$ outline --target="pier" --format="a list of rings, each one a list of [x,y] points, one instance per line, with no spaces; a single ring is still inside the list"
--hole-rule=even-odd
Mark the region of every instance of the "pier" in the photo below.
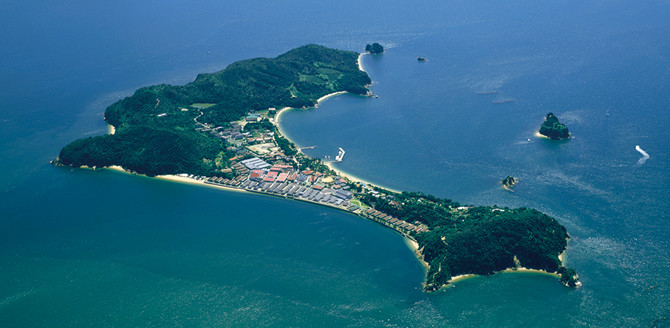
[[[339,151],[339,152],[337,156],[336,157],[335,161],[337,162],[341,162],[345,154],[345,152],[340,146]]]

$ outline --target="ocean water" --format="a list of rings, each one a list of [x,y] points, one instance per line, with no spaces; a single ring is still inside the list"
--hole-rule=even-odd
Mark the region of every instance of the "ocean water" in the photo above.
[[[562,1],[549,4],[521,1],[391,3],[380,1],[324,3],[306,1],[242,3],[174,0],[112,3],[0,1],[0,175],[0,327],[180,326],[249,327],[265,326],[392,327],[510,326],[670,327],[669,275],[670,147],[670,33],[668,1]],[[318,147],[306,152],[315,157],[336,156],[338,146],[348,151],[338,169],[389,188],[422,191],[468,204],[535,207],[557,218],[571,233],[566,262],[578,271],[584,287],[567,289],[550,276],[531,273],[500,274],[469,279],[433,294],[420,291],[425,271],[401,236],[374,223],[335,210],[276,198],[200,187],[103,170],[91,171],[51,167],[48,163],[66,143],[78,138],[107,133],[102,117],[105,107],[141,86],[159,83],[185,84],[201,72],[212,72],[240,59],[277,55],[308,42],[359,52],[369,42],[381,42],[388,50],[381,56],[364,55],[362,64],[373,80],[374,99],[343,94],[324,101],[317,109],[290,111],[282,115],[281,126],[298,145]],[[534,132],[550,110],[569,127],[575,139],[555,143],[534,136]],[[498,182],[508,174],[521,178],[513,193],[503,191]],[[636,144],[651,156],[640,166]]]

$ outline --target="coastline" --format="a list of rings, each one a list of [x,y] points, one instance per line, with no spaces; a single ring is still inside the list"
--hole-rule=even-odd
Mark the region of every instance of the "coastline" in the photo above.
[[[537,273],[559,278],[562,276],[556,272],[549,272],[544,270],[528,268],[522,266],[518,266],[513,268],[508,268],[504,270],[495,272],[492,274],[507,273],[513,273],[524,272]],[[476,277],[481,275],[473,274],[462,274],[460,275],[452,276],[447,283],[442,285],[438,290],[443,288],[448,287],[453,284],[467,279]],[[558,255],[561,266],[565,266],[565,260],[567,249]],[[581,286],[581,283],[578,283],[578,286]]]
[[[415,254],[420,262],[424,267],[426,270],[426,274],[431,266],[426,262],[425,263],[424,257],[422,253],[422,249],[419,246],[418,242],[403,235],[405,237],[405,241],[408,246]]]
[[[542,138],[550,140],[550,138],[539,133],[539,131],[535,131],[534,136],[538,138]]]
[[[326,162],[328,163],[323,163],[327,166],[332,170],[342,177],[346,178],[354,182],[365,183],[363,184],[372,185],[394,192],[395,193],[400,193],[403,191],[400,191],[390,188],[382,186],[378,184],[373,183],[366,180],[353,175],[342,171],[336,168],[333,164],[337,162]],[[284,137],[286,137],[285,134]]]
[[[549,272],[544,270],[534,269],[519,266],[514,268],[508,268],[504,270],[494,272],[493,274],[516,273],[524,272],[531,273],[535,273],[552,276],[553,277],[560,278],[560,274],[553,272]],[[452,276],[448,281],[437,289],[438,290],[452,286],[454,284],[468,279],[487,275],[469,274],[462,274],[460,275]]]
[[[312,201],[304,199],[282,196],[270,193],[224,185],[207,183],[203,180],[189,177],[184,174],[172,175],[160,175],[155,177],[162,180],[200,186],[207,186],[229,191],[254,193],[269,196],[301,201],[343,211],[374,222],[378,222],[363,215],[360,211],[353,212],[345,208]],[[402,235],[409,248],[414,252],[417,259],[423,265],[427,273],[431,266],[424,259],[423,250],[415,239],[400,231],[394,228],[391,228]],[[360,182],[368,185],[385,189],[396,193],[400,193],[400,191],[378,185],[352,175],[336,168],[333,162],[323,162],[323,164],[333,171],[339,176],[354,182]],[[279,135],[285,138],[296,146],[299,152],[306,156],[300,149],[298,144],[291,140],[282,129],[280,124],[282,115],[286,110],[295,109],[291,107],[285,107],[278,110],[271,121],[276,128]],[[531,269],[520,266],[512,267],[494,273],[517,272],[533,272],[551,275],[560,278],[559,274],[536,269]],[[436,290],[444,288],[461,281],[478,276],[477,274],[462,274],[453,276],[443,285]],[[346,91],[338,91],[323,96],[317,99],[312,108],[317,108],[321,102],[337,95],[348,93]],[[129,174],[136,174],[114,164],[114,166],[104,167],[112,170]],[[362,60],[363,52],[358,57],[357,62],[358,68],[363,72]],[[108,124],[108,130],[109,134],[114,135],[116,130],[114,126]],[[563,264],[565,251],[558,256],[562,266]],[[549,138],[535,132],[535,137]],[[503,188],[512,191],[509,187],[503,186]]]
[[[338,169],[333,164],[336,162],[324,162],[323,164],[327,166],[330,169],[334,171],[340,176],[349,179],[350,181],[362,183],[369,185],[373,185],[397,193],[401,193],[401,191],[390,188],[373,183],[364,179]],[[281,136],[287,139],[297,147],[299,152],[306,156],[309,156],[300,150],[301,147],[293,140],[289,138],[283,129],[281,128],[280,119],[283,113],[288,110],[297,109],[290,107],[285,107],[278,110],[272,122],[277,128]],[[340,91],[328,94],[317,99],[315,106],[312,108],[317,108],[321,102],[337,95],[349,93],[345,91]],[[364,71],[362,63],[362,57],[367,53],[360,53],[357,60],[357,63],[359,70]],[[418,251],[418,244],[417,249]]]

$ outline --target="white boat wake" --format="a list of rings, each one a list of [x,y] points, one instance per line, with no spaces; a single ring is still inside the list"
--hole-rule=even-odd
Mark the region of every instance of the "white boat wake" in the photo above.
[[[644,156],[638,160],[637,164],[640,165],[644,164],[650,157],[648,153],[641,148],[639,147],[641,146],[637,145],[634,148]]]

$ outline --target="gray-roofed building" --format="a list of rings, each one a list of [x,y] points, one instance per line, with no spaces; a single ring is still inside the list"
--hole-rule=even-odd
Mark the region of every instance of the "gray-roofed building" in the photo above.
[[[349,200],[353,198],[353,193],[349,191],[345,190],[337,190],[336,192],[335,190],[334,196],[345,200]]]
[[[261,169],[266,168],[272,166],[258,157],[253,158],[241,161],[241,163],[245,166],[250,170],[257,169]]]

